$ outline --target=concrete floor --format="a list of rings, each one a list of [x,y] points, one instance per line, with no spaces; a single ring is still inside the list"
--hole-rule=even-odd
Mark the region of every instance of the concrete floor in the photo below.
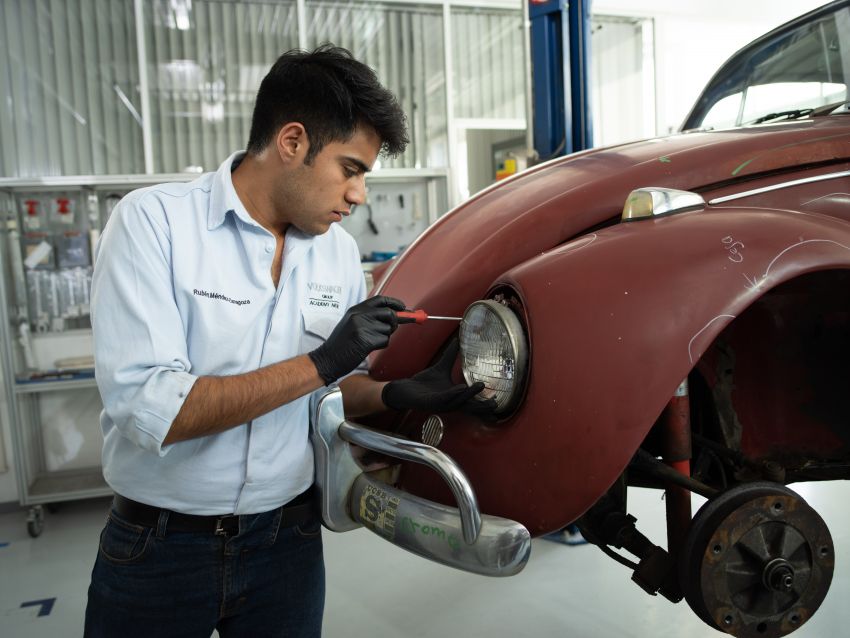
[[[683,602],[675,605],[660,597],[649,597],[630,581],[626,570],[591,546],[570,546],[539,539],[534,541],[531,559],[523,573],[505,580],[470,575],[426,561],[389,544],[363,529],[342,534],[324,533],[328,585],[324,632],[325,637],[484,638],[569,636],[573,638],[699,638],[723,635],[704,625]],[[47,515],[44,533],[36,540],[27,536],[24,510],[0,515],[0,635],[7,638],[80,637],[88,580],[108,500],[63,503],[57,513]],[[830,527],[836,547],[836,570],[830,592],[815,617],[794,634],[795,638],[831,638],[850,635],[850,514],[848,510],[848,482],[792,485],[818,510]],[[657,542],[664,542],[664,505],[659,493],[647,490],[630,491],[630,510],[638,516],[640,528]]]

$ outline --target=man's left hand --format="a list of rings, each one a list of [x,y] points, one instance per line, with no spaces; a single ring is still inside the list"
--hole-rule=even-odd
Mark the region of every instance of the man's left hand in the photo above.
[[[455,385],[451,378],[451,373],[459,348],[458,340],[454,339],[440,358],[434,365],[409,378],[391,381],[383,388],[382,399],[387,407],[397,410],[411,409],[430,412],[446,412],[458,410],[483,416],[492,416],[497,403],[493,399],[479,400],[474,397],[484,389],[484,383],[477,382],[470,386],[463,383]]]

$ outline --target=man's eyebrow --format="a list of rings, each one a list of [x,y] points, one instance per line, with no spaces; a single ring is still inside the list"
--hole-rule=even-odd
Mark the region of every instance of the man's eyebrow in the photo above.
[[[367,173],[372,170],[364,163],[360,160],[354,157],[348,156],[343,156],[342,160],[349,162],[353,164],[358,168],[361,173]]]

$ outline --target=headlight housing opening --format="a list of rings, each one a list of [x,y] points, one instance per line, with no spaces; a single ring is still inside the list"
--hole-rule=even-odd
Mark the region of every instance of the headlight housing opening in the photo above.
[[[527,369],[528,353],[527,340],[520,320],[511,309],[494,300],[481,300],[470,305],[465,312],[460,328],[460,344],[463,375],[467,383],[484,382],[485,388],[478,396],[481,400],[492,399],[496,401],[496,414],[504,414],[514,407],[522,393]]]

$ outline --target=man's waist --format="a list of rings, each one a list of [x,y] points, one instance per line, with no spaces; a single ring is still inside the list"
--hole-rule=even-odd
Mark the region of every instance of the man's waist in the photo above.
[[[114,426],[106,429],[103,458],[103,476],[114,492],[133,500],[177,512],[199,515],[251,514],[274,510],[313,483],[313,452],[305,431],[303,437],[294,435],[275,423],[275,427],[262,427],[255,423],[249,438],[245,427],[236,427],[208,437],[177,443],[163,456],[144,453]],[[239,450],[245,455],[239,459]]]
[[[239,514],[206,515],[187,514],[138,502],[116,493],[113,502],[113,508],[121,518],[132,524],[153,528],[157,527],[162,516],[165,516],[166,529],[171,532],[189,532],[231,535],[239,532]],[[312,486],[279,508],[281,512],[281,526],[289,526],[305,522],[315,515],[317,509],[315,488]]]

